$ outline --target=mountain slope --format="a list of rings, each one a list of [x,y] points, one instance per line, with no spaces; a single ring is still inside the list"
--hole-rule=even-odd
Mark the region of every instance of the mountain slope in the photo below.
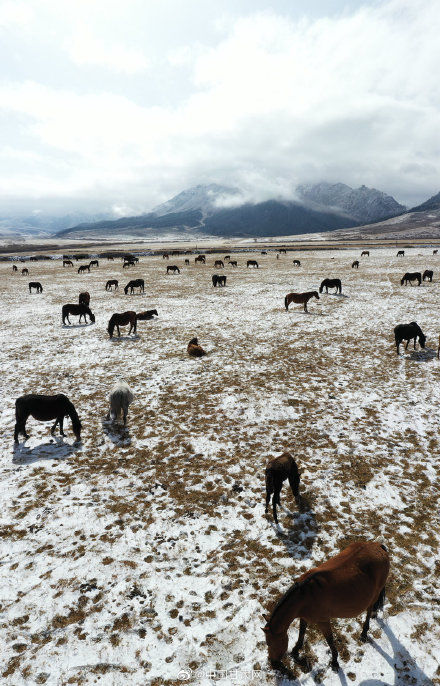
[[[411,209],[410,212],[422,212],[432,210],[436,210],[440,209],[440,192],[433,196],[423,203]]]
[[[169,200],[155,207],[152,211],[155,215],[160,216],[170,213],[183,212],[190,210],[199,210],[205,214],[216,209],[219,203],[223,203],[228,200],[235,201],[240,197],[240,191],[235,188],[214,184],[198,185],[185,190],[180,193]]]

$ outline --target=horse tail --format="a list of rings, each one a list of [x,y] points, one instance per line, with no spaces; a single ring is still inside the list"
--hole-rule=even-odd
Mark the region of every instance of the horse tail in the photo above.
[[[373,606],[372,611],[373,613],[377,613],[379,610],[383,610],[386,592],[385,591],[385,585],[380,592],[378,597],[376,601]],[[383,547],[385,546],[380,546]]]
[[[288,303],[289,305],[288,301],[287,294],[284,301],[285,303],[285,308],[287,312],[288,309]]]

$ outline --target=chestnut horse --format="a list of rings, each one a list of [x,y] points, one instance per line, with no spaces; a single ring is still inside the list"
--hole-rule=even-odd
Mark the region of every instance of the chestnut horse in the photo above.
[[[304,303],[304,311],[308,313],[307,305],[308,301],[313,297],[319,300],[319,296],[317,291],[311,291],[313,292],[297,293],[290,293],[286,295],[284,300],[285,304],[286,312],[288,309],[288,307],[291,302],[296,303]]]
[[[405,287],[408,283],[409,282],[412,286],[411,282],[417,280],[419,286],[421,285],[422,277],[421,273],[420,272],[416,272],[414,273],[405,273],[405,274],[401,280],[401,285],[402,287],[405,283]]]
[[[68,260],[63,260],[63,267],[69,266],[68,267],[72,266],[73,268],[73,262],[71,260],[67,259]]]
[[[29,290],[30,294],[32,292],[32,288],[35,288],[38,294],[43,292],[43,288],[40,282],[29,282]]]
[[[198,344],[198,340],[196,336],[195,338],[191,339],[188,345],[187,350],[189,356],[196,357],[201,357],[207,354],[205,350]]]
[[[29,273],[29,272],[28,268],[23,268],[21,272],[23,276],[24,275],[28,275]]]
[[[265,618],[267,623],[264,629],[270,662],[275,667],[281,667],[281,661],[288,648],[288,628],[294,619],[300,618],[299,636],[292,652],[293,658],[299,662],[299,652],[302,648],[308,624],[315,624],[324,636],[330,648],[332,657],[331,664],[333,670],[339,670],[338,652],[334,643],[330,620],[336,618],[354,618],[366,609],[367,613],[360,639],[366,641],[371,616],[375,617],[378,610],[382,609],[385,597],[385,585],[389,572],[390,564],[388,552],[384,546],[374,541],[358,541],[351,544],[334,557],[302,574],[277,603],[270,616]]]
[[[321,284],[319,289],[319,293],[323,293],[324,288],[326,289],[326,293],[328,293],[328,288],[335,288],[337,294],[342,292],[342,288],[341,281],[340,279],[328,279],[328,278],[323,280]]]
[[[297,465],[291,454],[286,452],[271,460],[265,470],[266,500],[265,513],[267,514],[271,496],[273,494],[272,502],[274,522],[278,525],[276,506],[280,504],[280,494],[284,480],[288,479],[293,495],[298,505],[299,502],[299,487],[300,477]]]
[[[109,321],[107,329],[111,340],[115,328],[116,326],[119,338],[120,336],[120,326],[125,326],[130,324],[128,335],[133,331],[134,335],[136,333],[137,323],[137,319],[135,311],[127,311],[123,313],[114,313]]]
[[[65,436],[63,429],[63,421],[65,416],[70,416],[72,423],[72,428],[77,440],[80,441],[81,437],[81,423],[77,413],[72,403],[64,394],[50,395],[46,395],[28,394],[20,397],[16,401],[15,405],[16,411],[16,421],[14,433],[14,442],[18,444],[18,438],[19,434],[23,434],[27,440],[29,437],[26,431],[26,422],[29,416],[33,416],[36,420],[43,421],[56,420],[51,429],[51,433],[53,434],[58,423],[60,430],[60,435]]]

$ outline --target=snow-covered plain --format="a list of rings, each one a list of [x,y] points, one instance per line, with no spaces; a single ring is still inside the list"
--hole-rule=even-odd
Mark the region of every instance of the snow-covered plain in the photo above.
[[[371,257],[359,258],[360,250],[335,250],[256,255],[261,269],[245,269],[246,255],[237,254],[238,269],[226,266],[227,287],[212,289],[213,255],[206,266],[183,267],[184,257],[172,257],[169,263],[181,266],[182,274],[165,276],[166,262],[158,257],[143,257],[135,268],[122,270],[121,262],[103,262],[90,274],[80,275],[56,262],[29,263],[30,277],[12,273],[11,264],[1,263],[1,493],[0,638],[1,684],[92,684],[140,686],[146,684],[327,684],[331,685],[440,684],[439,441],[440,363],[437,359],[440,259],[429,250],[409,250],[402,260],[390,249],[371,250]],[[338,675],[330,671],[328,646],[315,630],[308,631],[306,649],[312,668],[307,673],[286,657],[293,678],[274,672],[268,664],[262,617],[299,574],[332,555],[355,539],[383,539],[393,559],[384,617],[372,622],[369,643],[360,643],[361,618],[333,622],[342,665]],[[14,399],[29,392],[68,394],[83,421],[83,442],[75,446],[69,419],[65,425],[68,438],[50,437],[50,425],[28,419],[29,439],[13,448]],[[283,487],[279,529],[264,513],[264,469],[269,457],[290,450],[301,468],[302,511],[297,512],[291,493]],[[110,341],[105,327],[112,312],[157,308],[159,319],[138,323],[138,336]],[[108,392],[118,378],[128,381],[135,394],[126,428],[105,422]],[[316,290],[324,277],[341,277],[343,296],[322,294],[320,301],[310,300],[309,315],[293,304],[286,314],[283,297],[290,291]],[[61,305],[76,301],[81,290],[90,291],[95,325],[62,327]],[[393,326],[416,320],[428,336],[426,349],[395,354]],[[400,287],[402,273],[434,268],[434,282],[417,287]],[[145,278],[146,295],[125,296],[121,287],[131,278]],[[185,346],[194,335],[210,354],[205,359],[188,359]],[[44,293],[28,295],[27,281],[42,281]],[[110,294],[103,289],[108,278],[119,278],[120,290]],[[290,648],[296,640],[298,621],[290,628]],[[354,258],[361,259],[359,271],[350,269]],[[292,267],[293,257],[301,259],[301,268]]]

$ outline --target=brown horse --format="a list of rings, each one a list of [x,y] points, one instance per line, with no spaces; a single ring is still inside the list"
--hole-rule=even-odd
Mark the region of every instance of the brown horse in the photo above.
[[[185,259],[184,261],[185,265],[188,265],[189,267],[190,263],[189,259]]]
[[[136,333],[137,323],[137,319],[135,311],[127,311],[123,313],[117,313],[113,314],[109,321],[107,329],[111,340],[115,328],[116,326],[119,338],[120,336],[120,326],[125,326],[130,324],[128,335],[133,331],[134,335]]]
[[[191,339],[188,345],[187,350],[189,356],[196,357],[201,357],[207,354],[205,350],[198,344],[198,340],[196,336],[195,338]]]
[[[29,282],[29,290],[30,294],[32,292],[32,288],[35,288],[38,294],[43,292],[43,288],[40,282]]]
[[[60,435],[65,436],[63,429],[64,416],[70,416],[72,423],[72,428],[77,440],[80,441],[81,437],[81,430],[82,426],[77,413],[72,403],[64,394],[51,395],[44,395],[30,394],[22,396],[17,399],[15,404],[16,412],[16,421],[14,433],[14,442],[18,444],[18,438],[19,434],[23,434],[27,440],[29,437],[26,431],[26,422],[29,416],[33,416],[36,420],[43,421],[56,420],[51,429],[51,433],[53,434],[58,423],[60,430]]]
[[[287,312],[288,307],[291,302],[296,303],[300,303],[304,304],[304,311],[308,313],[307,305],[308,301],[313,297],[319,300],[319,295],[317,291],[311,291],[313,292],[297,293],[290,293],[285,296],[285,308]]]
[[[428,280],[431,282],[432,282],[433,276],[433,271],[431,270],[425,270],[423,274],[422,279],[423,281]]]
[[[137,280],[132,280],[128,282],[128,283],[124,288],[124,294],[128,294],[129,289],[131,294],[134,294],[134,290],[135,288],[139,288],[139,292],[140,292],[144,293],[145,284],[143,279],[135,279]]]
[[[268,464],[265,471],[266,499],[265,513],[267,514],[271,496],[273,494],[272,502],[273,508],[273,515],[275,523],[278,524],[276,506],[280,504],[280,494],[284,480],[288,479],[293,495],[298,505],[299,502],[299,487],[300,477],[297,465],[291,454],[286,452],[271,460]]]
[[[237,261],[233,260],[230,260],[229,263],[229,265],[233,267],[237,267]]]
[[[149,310],[138,313],[137,314],[137,320],[140,321],[149,320],[154,318],[154,315],[158,317],[158,313],[156,309],[152,309],[154,310]]]
[[[401,280],[401,286],[405,285],[406,287],[408,283],[409,282],[411,286],[412,285],[411,281],[418,281],[418,285],[421,286],[422,276],[420,272],[416,272],[414,273],[405,273]]]
[[[123,268],[129,267],[131,266],[135,266],[135,262],[132,260],[128,260],[130,261],[125,261],[123,264]]]
[[[355,269],[359,268],[359,262],[360,261],[357,260],[353,261],[353,262],[351,266],[353,268],[357,268]]]
[[[367,250],[365,250],[361,252],[361,257],[364,256],[369,256],[370,254],[371,253]]]
[[[88,271],[90,274],[90,265],[81,265],[78,269],[78,274],[81,273],[85,273],[83,272]]]
[[[180,270],[178,266],[176,265],[168,265],[167,268],[166,273],[168,274],[171,272],[175,274],[177,273],[180,274]]]
[[[224,262],[221,260],[215,260],[214,267],[223,268],[224,268]]]
[[[73,262],[71,260],[67,259],[65,260],[63,260],[63,267],[68,267],[72,266],[73,268]]]
[[[13,272],[17,272],[18,270],[17,266],[15,265],[13,265],[12,268]]]
[[[163,259],[169,259],[169,255],[168,253],[164,253],[162,256]]]
[[[291,655],[298,661],[308,624],[315,624],[324,636],[330,648],[332,656],[331,665],[336,672],[339,668],[338,652],[334,643],[330,620],[334,618],[354,618],[366,609],[367,613],[361,635],[361,641],[366,642],[370,619],[383,607],[385,595],[385,585],[389,572],[390,564],[388,552],[384,546],[376,542],[359,541],[351,544],[335,556],[318,566],[302,574],[276,604],[264,628],[270,661],[273,666],[281,666],[281,660],[287,651],[288,645],[288,637],[287,630],[294,619],[299,618],[300,624],[298,638]]]
[[[335,288],[337,294],[342,292],[342,288],[341,281],[340,279],[329,279],[327,278],[322,281],[319,289],[319,293],[323,293],[324,288],[326,289],[326,293],[328,293],[328,288]]]
[[[94,266],[99,267],[99,263],[98,260],[94,260],[90,261],[89,265],[90,267]]]
[[[28,275],[29,273],[29,272],[28,268],[23,268],[21,272],[23,276],[24,275]]]
[[[195,258],[195,263],[201,263],[206,264],[206,257],[204,255],[200,255]]]
[[[90,296],[89,292],[81,292],[79,295],[79,304],[83,304],[84,305],[89,306],[90,302]]]

